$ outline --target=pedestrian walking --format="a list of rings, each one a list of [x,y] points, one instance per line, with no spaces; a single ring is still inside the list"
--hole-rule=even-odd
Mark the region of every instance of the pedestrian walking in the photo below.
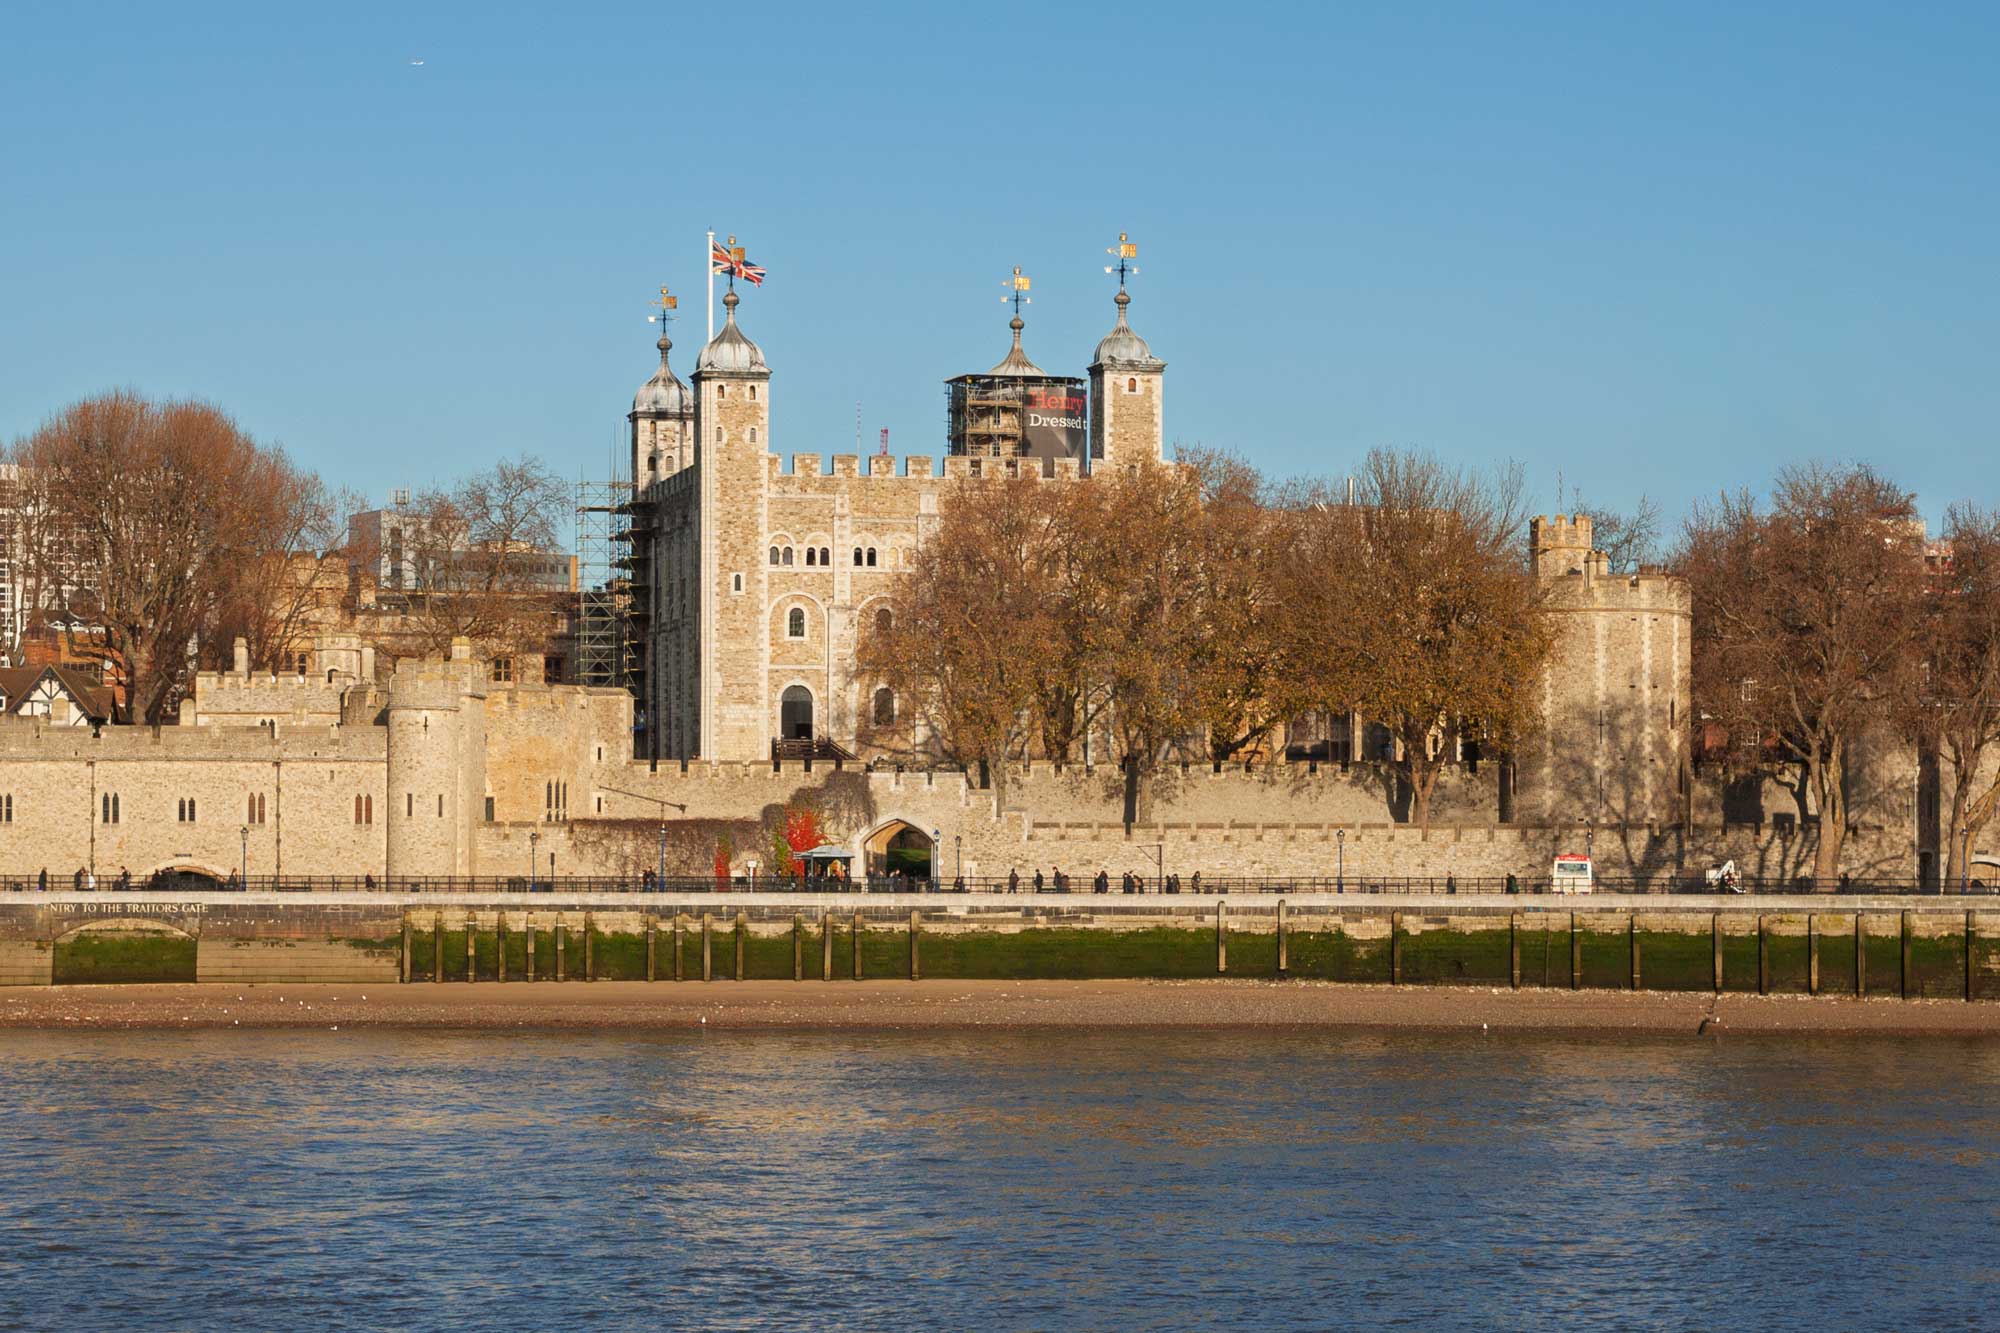
[[[1136,892],[1133,872],[1128,871],[1123,873],[1122,882],[1122,892],[1126,895],[1131,895]]]
[[[1041,869],[1037,868],[1034,873],[1033,880],[1033,891],[1037,894],[1044,892],[1044,877]]]
[[[1008,878],[1008,892],[1011,894],[1018,893],[1019,887],[1019,877],[1017,868],[1010,868],[1010,872]]]

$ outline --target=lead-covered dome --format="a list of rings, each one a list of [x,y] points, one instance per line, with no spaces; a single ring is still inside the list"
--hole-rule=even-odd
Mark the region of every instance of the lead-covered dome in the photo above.
[[[1165,363],[1153,355],[1146,341],[1129,326],[1126,312],[1130,302],[1130,296],[1121,288],[1115,298],[1118,311],[1115,327],[1097,344],[1092,363],[1156,371],[1163,368]]]
[[[660,354],[660,367],[635,395],[633,413],[638,416],[655,417],[685,416],[691,411],[692,403],[685,385],[669,367],[670,339],[663,334],[657,344]]]
[[[759,347],[742,332],[735,319],[735,311],[740,299],[732,290],[725,294],[723,302],[726,312],[725,325],[703,349],[698,359],[696,371],[725,374],[768,374],[769,370]]]

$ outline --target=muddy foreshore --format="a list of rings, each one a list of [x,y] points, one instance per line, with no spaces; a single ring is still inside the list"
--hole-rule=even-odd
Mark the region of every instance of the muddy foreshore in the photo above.
[[[169,984],[24,988],[0,991],[0,1029],[362,1028],[639,1030],[688,1028],[796,1030],[1225,1028],[1460,1030],[1678,1034],[1878,1034],[2000,1037],[2000,1003],[1683,993],[1390,986],[1218,979],[1195,981],[926,981],[641,983],[637,982],[332,985]]]

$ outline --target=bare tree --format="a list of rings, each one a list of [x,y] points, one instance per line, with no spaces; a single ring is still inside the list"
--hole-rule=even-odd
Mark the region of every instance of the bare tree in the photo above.
[[[329,489],[320,479],[279,457],[260,475],[245,482],[265,491],[256,501],[269,515],[269,524],[256,534],[256,545],[237,566],[219,604],[215,630],[203,638],[203,665],[218,669],[227,663],[235,637],[245,639],[252,668],[280,672],[306,647],[316,631],[340,622],[349,594],[348,516],[361,507],[357,495]]]
[[[444,654],[462,636],[487,656],[506,657],[543,650],[557,626],[557,617],[570,583],[568,556],[562,552],[558,533],[574,502],[569,488],[538,459],[524,458],[502,462],[449,488],[423,491],[393,520],[400,547],[387,550],[373,538],[357,542],[353,555],[365,568],[390,569],[390,588],[377,591],[380,602],[404,611],[403,640],[425,653]]]
[[[278,451],[261,448],[218,408],[198,402],[152,403],[126,392],[113,392],[66,407],[16,448],[24,514],[29,515],[23,548],[41,611],[67,610],[72,651],[101,657],[107,674],[126,683],[118,720],[158,723],[176,707],[194,665],[196,649],[238,576],[266,553],[307,480]],[[80,644],[74,635],[78,620],[96,630]]]
[[[1952,771],[1945,882],[1955,884],[1965,879],[1968,844],[1989,824],[2000,801],[2000,780],[1986,771],[1989,758],[2000,744],[2000,512],[1959,504],[1948,512],[1942,555],[1926,579],[1927,603],[1921,629],[1922,687],[1902,696],[1910,702],[1912,731],[1920,745],[1949,759]]]
[[[1593,545],[1606,556],[1610,570],[1615,573],[1632,573],[1660,559],[1661,515],[1659,504],[1641,494],[1630,513],[1588,504],[1573,490],[1572,513],[1592,519]]]
[[[1819,817],[1814,872],[1822,889],[1836,883],[1849,820],[1848,769],[1855,738],[1888,718],[1892,702],[1914,686],[1924,581],[1922,531],[1912,495],[1864,466],[1837,468],[1814,464],[1782,471],[1767,512],[1744,492],[1698,507],[1687,523],[1676,563],[1690,583],[1693,618],[1693,680],[1698,712],[1721,724],[1729,737],[1728,762],[1739,771],[1790,774],[1803,811]]]

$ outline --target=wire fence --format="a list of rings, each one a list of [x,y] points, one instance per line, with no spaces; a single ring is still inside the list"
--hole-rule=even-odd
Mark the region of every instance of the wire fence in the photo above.
[[[169,871],[142,878],[96,876],[83,871],[67,875],[0,873],[0,893],[68,892],[159,893],[242,891],[271,893],[518,894],[594,895],[628,893],[687,895],[746,893],[843,893],[1006,894],[1059,896],[1218,894],[1444,895],[1492,894],[1573,896],[1546,878],[1505,877],[1318,875],[1280,876],[1137,875],[1073,876],[1068,874],[939,879],[890,875],[863,878],[742,876],[560,876],[385,877],[381,876],[229,876],[219,880],[196,872]],[[1658,896],[1731,893],[1745,896],[1814,893],[1853,896],[1910,896],[1995,895],[2000,887],[1977,883],[1937,885],[1911,879],[1869,878],[1817,888],[1810,880],[1745,881],[1731,887],[1710,883],[1704,875],[1670,875],[1597,879],[1589,892],[1607,896]]]

